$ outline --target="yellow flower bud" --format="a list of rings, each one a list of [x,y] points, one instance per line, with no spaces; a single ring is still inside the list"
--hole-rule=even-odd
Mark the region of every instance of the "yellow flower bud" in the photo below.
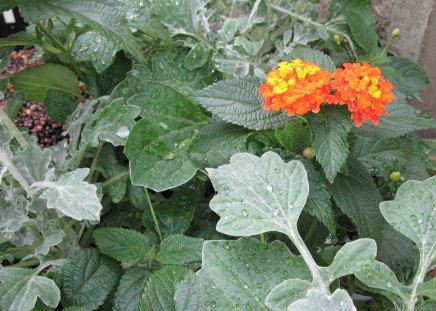
[[[339,45],[340,43],[341,45],[342,40],[341,36],[337,34],[336,33],[333,37],[333,39],[335,42],[335,43]]]
[[[303,151],[303,156],[308,159],[312,159],[315,155],[315,150],[311,147],[306,147]]]
[[[399,28],[395,28],[392,32],[391,34],[392,38],[395,38],[399,36],[400,34],[400,30]]]
[[[389,177],[390,180],[394,182],[397,182],[401,180],[401,173],[399,171],[395,171],[391,173]]]

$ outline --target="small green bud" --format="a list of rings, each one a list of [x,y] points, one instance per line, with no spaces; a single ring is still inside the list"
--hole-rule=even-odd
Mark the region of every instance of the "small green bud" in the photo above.
[[[395,171],[393,172],[389,175],[389,179],[394,182],[399,182],[401,179],[401,173],[399,171]]]
[[[342,37],[340,35],[336,34],[333,36],[333,38],[336,44],[340,45],[342,41]]]
[[[308,159],[312,159],[315,155],[315,150],[311,147],[306,147],[303,151],[303,156]]]
[[[395,38],[399,37],[400,33],[400,29],[399,28],[395,28],[392,32],[391,34],[392,38]]]

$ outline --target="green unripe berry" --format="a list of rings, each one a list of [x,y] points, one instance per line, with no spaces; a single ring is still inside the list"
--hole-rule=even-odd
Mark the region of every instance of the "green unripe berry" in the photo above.
[[[336,33],[333,37],[333,39],[335,42],[335,43],[339,45],[340,43],[341,45],[342,40],[341,36],[337,34]]]
[[[389,179],[394,182],[397,182],[401,180],[401,173],[399,171],[395,171],[393,172],[389,175]]]
[[[399,36],[400,34],[400,30],[399,28],[395,28],[392,32],[391,34],[392,38],[395,38]]]
[[[303,151],[303,156],[308,159],[312,159],[315,155],[315,150],[311,147],[306,147]]]

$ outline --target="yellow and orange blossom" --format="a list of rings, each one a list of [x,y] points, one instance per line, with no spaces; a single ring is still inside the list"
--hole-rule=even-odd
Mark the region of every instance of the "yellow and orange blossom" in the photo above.
[[[345,63],[342,68],[336,69],[332,76],[333,79],[330,84],[330,88],[335,93],[327,98],[328,103],[341,105],[348,104],[348,108],[351,113],[351,117],[357,126],[361,125],[363,121],[371,120],[374,124],[378,124],[378,121],[381,115],[386,114],[384,107],[394,99],[392,92],[392,84],[384,79],[379,68],[373,67],[366,63]]]
[[[267,75],[267,81],[260,86],[259,90],[265,102],[264,109],[277,111],[282,109],[292,116],[296,114],[303,115],[311,111],[315,113],[319,112],[321,104],[325,102],[329,92],[330,73],[322,69],[318,66],[310,62],[305,62],[300,59],[294,59],[291,63],[287,62],[282,62],[278,64],[278,69],[270,71]]]

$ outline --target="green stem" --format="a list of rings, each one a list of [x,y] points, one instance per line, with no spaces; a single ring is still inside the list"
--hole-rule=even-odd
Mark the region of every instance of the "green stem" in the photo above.
[[[384,56],[387,52],[388,48],[390,47],[394,40],[394,37],[391,35],[388,40],[383,50],[382,51],[379,55],[380,56]]]
[[[83,235],[80,240],[80,245],[82,248],[86,248],[90,246],[89,245],[92,239],[92,235],[95,228],[94,226],[90,226],[85,230]]]
[[[154,209],[152,203],[150,199],[149,193],[147,188],[145,187],[144,189],[147,199],[150,209],[153,218],[154,224],[155,222],[155,227],[159,237],[160,241],[164,240],[163,239],[160,229],[159,224],[155,215]]]
[[[126,171],[109,179],[102,183],[102,186],[103,190],[109,187],[114,184],[115,184],[126,177],[129,176],[129,171]]]
[[[14,165],[7,154],[0,147],[0,163],[2,163],[4,167],[7,167],[7,169],[12,176],[21,186],[26,192],[29,197],[32,197],[32,192],[29,184]]]
[[[5,127],[14,137],[18,142],[22,148],[26,147],[27,143],[25,139],[22,135],[18,128],[15,125],[9,117],[4,111],[4,110],[0,108],[0,121]]]
[[[72,168],[79,168],[84,156],[86,151],[88,147],[88,144],[84,143],[79,147],[79,149],[74,159],[73,163]]]
[[[340,35],[347,39],[352,53],[355,60],[356,58],[357,60],[357,55],[355,50],[354,45],[350,37],[345,33],[337,30],[333,28],[317,22],[313,21],[312,20],[307,18],[288,10],[276,5],[272,4],[268,4],[271,8],[278,11],[288,15],[313,26],[316,27],[320,27],[325,29],[326,31],[331,33]]]
[[[266,243],[265,235],[266,234],[262,233],[260,235],[260,240],[262,243]]]
[[[39,265],[40,261],[38,259],[34,258],[28,260],[19,262],[15,264],[10,265],[7,267],[30,267]]]
[[[300,115],[294,115],[299,119],[303,121],[303,122],[307,124],[307,127],[309,131],[310,136],[310,140],[312,144],[313,142],[313,134],[311,129],[310,124],[306,118]]]
[[[93,179],[94,174],[98,163],[100,158],[100,156],[104,143],[105,142],[101,141],[98,146],[93,158],[93,159],[88,176],[87,175],[86,181],[91,182]]]

